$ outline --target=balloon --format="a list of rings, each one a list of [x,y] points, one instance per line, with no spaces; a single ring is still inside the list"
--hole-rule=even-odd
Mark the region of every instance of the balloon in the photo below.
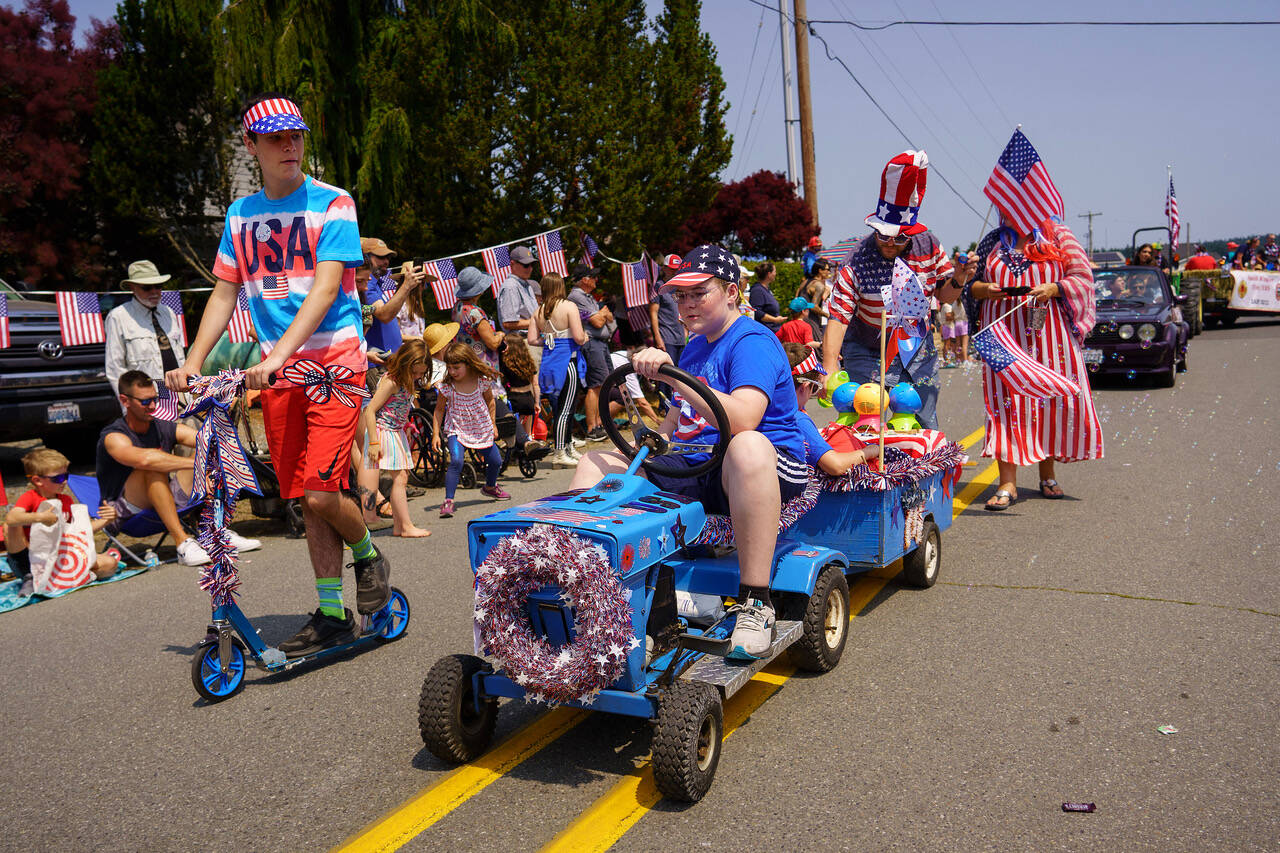
[[[891,389],[889,398],[891,407],[895,413],[901,414],[906,413],[912,414],[917,413],[922,409],[923,405],[920,395],[913,385],[903,382],[895,386]]]
[[[854,396],[853,407],[859,414],[878,414],[886,408],[886,401],[878,384],[874,383],[865,383],[857,388]]]

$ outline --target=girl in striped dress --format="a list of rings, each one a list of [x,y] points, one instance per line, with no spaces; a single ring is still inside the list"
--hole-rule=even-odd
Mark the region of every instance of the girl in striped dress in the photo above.
[[[370,458],[377,458],[379,470],[392,472],[392,484],[389,494],[395,537],[422,538],[430,535],[430,531],[418,527],[410,520],[406,488],[408,473],[413,465],[406,429],[414,397],[420,381],[428,370],[429,352],[421,338],[405,341],[387,362],[387,368],[364,412]]]
[[[454,342],[445,351],[446,375],[440,386],[433,421],[432,446],[438,453],[444,436],[448,443],[450,460],[445,479],[445,499],[440,508],[440,518],[448,518],[454,514],[454,495],[461,475],[466,449],[481,451],[486,461],[486,485],[481,489],[481,493],[496,500],[509,500],[511,496],[496,484],[503,457],[496,445],[495,395],[493,390],[499,374],[481,359],[473,348],[463,342]]]
[[[981,325],[1003,322],[1031,358],[1075,382],[1080,388],[1079,395],[1041,400],[1009,393],[986,363],[983,368],[986,437],[982,455],[998,460],[1000,488],[986,504],[987,510],[1003,510],[1017,499],[1016,467],[1038,463],[1041,496],[1056,500],[1065,494],[1055,478],[1055,463],[1102,458],[1103,440],[1081,351],[1082,342],[1094,324],[1096,316],[1092,273],[1088,260],[1076,237],[1065,226],[1045,221],[1042,234],[1022,235],[1006,223],[983,243],[991,246],[984,263],[985,279],[972,285],[972,298],[979,300]],[[1007,317],[997,320],[1025,296],[1011,297],[1003,292],[1006,287],[1030,287],[1031,304],[1017,308]]]

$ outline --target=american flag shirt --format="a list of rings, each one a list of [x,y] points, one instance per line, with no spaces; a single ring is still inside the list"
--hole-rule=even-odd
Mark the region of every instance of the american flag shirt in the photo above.
[[[319,262],[340,261],[344,267],[337,296],[315,331],[288,360],[311,359],[328,366],[341,365],[362,373],[367,367],[359,296],[355,284],[355,269],[363,262],[354,199],[345,191],[307,177],[299,188],[283,199],[270,200],[263,191],[235,200],[228,210],[224,230],[212,271],[218,279],[243,287],[264,358],[268,356],[297,314],[314,281]]]
[[[868,235],[856,246],[836,273],[827,305],[831,318],[848,326],[846,341],[855,340],[864,347],[878,349],[881,320],[885,304],[881,285],[890,285],[895,260],[883,258],[876,246],[874,235]],[[955,269],[931,231],[926,231],[913,236],[905,251],[899,257],[917,275],[926,297],[932,297],[939,283],[949,280]]]

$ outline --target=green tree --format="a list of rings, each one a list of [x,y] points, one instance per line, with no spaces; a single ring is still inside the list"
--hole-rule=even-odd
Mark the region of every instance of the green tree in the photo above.
[[[99,101],[94,115],[97,132],[91,177],[109,243],[124,262],[139,257],[182,259],[205,278],[213,280],[207,266],[215,250],[222,211],[230,200],[231,131],[234,106],[215,89],[214,39],[221,0],[124,0],[116,8],[121,43],[115,61],[99,75]]]

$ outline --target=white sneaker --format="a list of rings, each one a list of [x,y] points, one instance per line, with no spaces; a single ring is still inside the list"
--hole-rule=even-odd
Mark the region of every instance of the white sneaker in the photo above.
[[[550,464],[553,469],[565,469],[576,468],[578,463],[577,460],[566,452],[554,454],[550,457]]]
[[[570,445],[575,451],[581,448],[585,447],[586,443],[587,443],[585,439],[571,438],[570,441]]]
[[[581,460],[582,456],[578,449],[570,445],[566,445],[564,452],[564,455],[573,460],[575,463]]]
[[[176,547],[179,563],[185,566],[194,567],[200,566],[211,562],[210,556],[194,538],[188,538]]]
[[[261,544],[260,540],[243,537],[234,531],[228,528],[227,532],[230,544],[236,548],[238,552],[245,552],[255,550],[261,548]]]
[[[737,612],[735,627],[730,641],[731,650],[727,657],[739,660],[756,660],[767,654],[775,638],[776,617],[774,608],[756,599],[749,599],[734,608]]]

